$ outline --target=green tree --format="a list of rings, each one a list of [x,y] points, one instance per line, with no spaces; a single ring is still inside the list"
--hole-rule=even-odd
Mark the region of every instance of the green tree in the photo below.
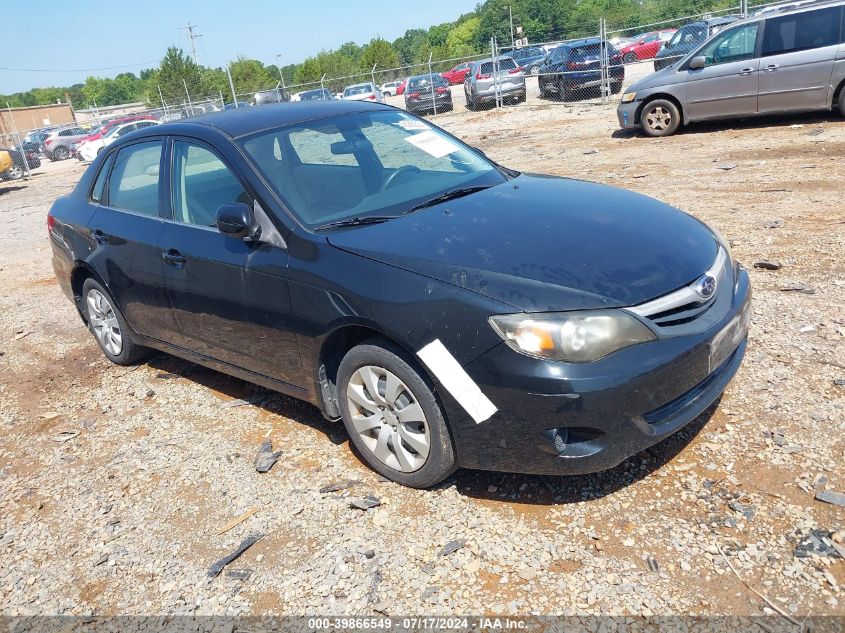
[[[148,76],[146,89],[148,100],[155,102],[159,100],[151,95],[157,96],[159,87],[163,97],[169,105],[180,104],[187,101],[186,84],[192,100],[206,96],[207,87],[200,68],[181,48],[170,46],[167,51],[158,68]]]
[[[374,65],[381,69],[395,68],[400,65],[398,54],[391,44],[387,41],[381,38],[373,38],[363,50],[360,61],[360,67],[362,71],[370,71]]]

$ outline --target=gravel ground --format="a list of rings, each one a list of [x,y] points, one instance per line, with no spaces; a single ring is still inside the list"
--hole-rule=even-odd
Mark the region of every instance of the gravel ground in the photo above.
[[[2,614],[445,614],[454,613],[571,614],[784,614],[798,621],[808,614],[845,614],[845,561],[835,553],[845,537],[845,509],[813,498],[821,490],[845,491],[845,305],[844,122],[832,114],[706,126],[660,141],[622,134],[615,130],[613,107],[548,105],[472,114],[459,108],[434,120],[509,166],[609,183],[652,195],[716,225],[733,243],[735,256],[750,269],[755,295],[748,358],[718,406],[676,436],[604,474],[566,478],[543,478],[461,470],[438,489],[419,492],[381,481],[350,452],[343,427],[325,422],[315,408],[163,354],[136,368],[113,367],[105,359],[53,279],[44,217],[53,199],[71,189],[84,168],[71,162],[46,164],[29,183],[0,183],[0,501],[0,601]],[[265,536],[214,579],[206,578],[208,567],[258,532]],[[258,474],[252,463],[264,438],[285,452],[269,473]],[[350,508],[351,500],[373,494],[382,505],[366,511]],[[751,268],[761,258],[781,263],[780,271]],[[819,552],[796,556],[806,536]],[[255,508],[253,515],[223,533],[229,522]],[[323,486],[350,481],[349,488],[321,493]],[[812,288],[813,294],[782,290],[798,284]]]

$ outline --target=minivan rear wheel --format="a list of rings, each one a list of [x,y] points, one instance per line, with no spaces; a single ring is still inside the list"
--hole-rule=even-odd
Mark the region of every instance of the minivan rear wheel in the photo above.
[[[397,483],[416,488],[426,488],[441,482],[455,470],[456,459],[449,431],[432,387],[416,368],[414,361],[401,350],[383,340],[373,339],[351,349],[342,360],[338,369],[337,384],[342,417],[351,441],[364,461],[374,470]]]
[[[640,117],[640,124],[642,129],[645,134],[651,137],[661,137],[674,134],[680,126],[680,113],[678,108],[673,102],[663,99],[656,99],[644,105]]]
[[[845,117],[845,84],[840,89],[838,101],[838,107],[841,115]]]

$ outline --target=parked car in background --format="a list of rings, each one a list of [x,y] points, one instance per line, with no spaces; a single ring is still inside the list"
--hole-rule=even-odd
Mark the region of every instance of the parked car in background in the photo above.
[[[415,114],[433,112],[441,113],[454,110],[451,90],[447,81],[439,74],[413,76],[407,80],[407,87],[404,95],[405,109]]]
[[[46,157],[52,161],[58,161],[65,160],[71,156],[71,146],[89,135],[90,131],[77,126],[58,129],[52,132],[44,142],[44,153]]]
[[[540,47],[527,47],[513,50],[507,54],[529,75],[536,75],[546,56],[545,50]]]
[[[465,62],[455,66],[449,70],[442,73],[442,77],[451,85],[456,85],[463,84],[469,73],[471,66],[471,62]]]
[[[298,92],[293,94],[292,93],[290,101],[292,102],[296,102],[300,101],[300,99],[302,92]]]
[[[97,128],[93,130],[85,137],[74,142],[75,147],[79,147],[83,143],[97,141],[116,127],[121,126],[127,123],[138,121],[156,120],[154,116],[150,114],[141,114],[139,115],[133,115],[117,117],[104,122]]]
[[[275,103],[287,102],[291,101],[291,96],[289,92],[282,88],[278,88],[274,89],[261,91],[255,93],[252,100],[252,105],[261,105]]]
[[[342,100],[351,101],[367,101],[382,102],[382,94],[372,82],[366,82],[349,86],[344,89]]]
[[[84,141],[76,147],[76,154],[79,160],[89,161],[93,161],[102,150],[120,138],[136,130],[159,125],[162,123],[157,120],[140,120],[119,124],[111,127],[105,134],[94,139]]]
[[[587,38],[566,43],[555,49],[548,57],[540,70],[538,82],[541,97],[555,96],[566,101],[600,95],[602,78],[600,61],[605,47],[609,63],[608,78],[610,92],[617,95],[621,90],[625,75],[625,70],[619,54],[609,43],[598,38]]]
[[[404,80],[396,80],[389,82],[385,83],[380,86],[380,90],[383,97],[393,96],[397,96],[397,90],[399,86]]]
[[[328,89],[315,89],[300,93],[300,101],[324,101],[335,100],[333,95]]]
[[[472,62],[469,73],[464,83],[464,91],[466,102],[466,107],[471,110],[476,109],[486,103],[496,102],[497,96],[503,100],[517,103],[526,101],[526,91],[525,74],[516,62],[509,56],[503,56],[495,59],[490,58]]]
[[[17,180],[23,178],[26,172],[28,166],[30,170],[35,169],[41,166],[41,162],[37,152],[33,151],[20,151],[16,149],[6,149],[12,160],[12,165],[0,174],[0,179],[7,180]]]
[[[223,112],[136,133],[110,146],[89,168],[72,191],[54,202],[46,220],[57,282],[108,360],[121,366],[139,362],[155,348],[314,404],[328,420],[342,421],[357,455],[380,475],[406,486],[433,487],[459,467],[556,475],[581,474],[609,469],[680,431],[716,403],[739,368],[746,351],[752,297],[748,273],[733,260],[728,243],[703,222],[661,202],[617,188],[573,179],[525,174],[495,164],[476,149],[410,113],[385,105],[338,101]],[[49,345],[64,345],[66,328],[57,328]],[[89,372],[88,363],[68,363],[67,372]]]
[[[45,153],[45,141],[49,136],[52,130],[35,130],[28,133],[23,140],[25,145],[29,144],[34,144],[37,148],[39,154],[44,155]],[[32,145],[27,146],[32,147]]]
[[[665,43],[655,56],[654,61],[654,69],[659,70],[677,62],[713,35],[727,26],[737,21],[738,16],[725,16],[723,17],[711,18],[690,23],[679,28],[669,41]]]
[[[841,32],[845,17],[845,0],[808,4],[791,11],[766,13],[726,27],[674,64],[632,85],[623,97],[617,111],[620,126],[627,129],[639,127],[649,136],[664,136],[672,134],[683,124],[702,120],[817,110],[837,109],[845,117],[845,64],[841,61],[845,46],[845,33]]]
[[[397,87],[396,95],[403,95],[404,92],[407,84],[407,78],[400,83]]]
[[[670,41],[677,29],[667,29],[638,35],[632,41],[621,48],[617,49],[624,63],[632,63],[637,61],[650,59],[654,57],[660,49],[666,42]]]
[[[224,110],[236,109],[239,108],[250,107],[251,105],[249,102],[238,101],[237,104],[233,102],[226,103],[224,106]]]

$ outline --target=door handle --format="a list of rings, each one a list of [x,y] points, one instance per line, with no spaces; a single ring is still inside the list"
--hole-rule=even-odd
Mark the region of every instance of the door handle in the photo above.
[[[92,236],[97,243],[102,244],[107,244],[109,241],[109,237],[99,229],[92,231]]]
[[[164,261],[180,269],[185,264],[187,260],[179,251],[174,249],[171,249],[162,253]]]
[[[770,64],[764,68],[764,71],[768,73],[774,72],[778,70],[779,66],[778,64]]]
[[[741,76],[745,76],[750,75],[754,72],[753,68],[747,67],[749,68],[744,68],[740,70],[739,75]]]

